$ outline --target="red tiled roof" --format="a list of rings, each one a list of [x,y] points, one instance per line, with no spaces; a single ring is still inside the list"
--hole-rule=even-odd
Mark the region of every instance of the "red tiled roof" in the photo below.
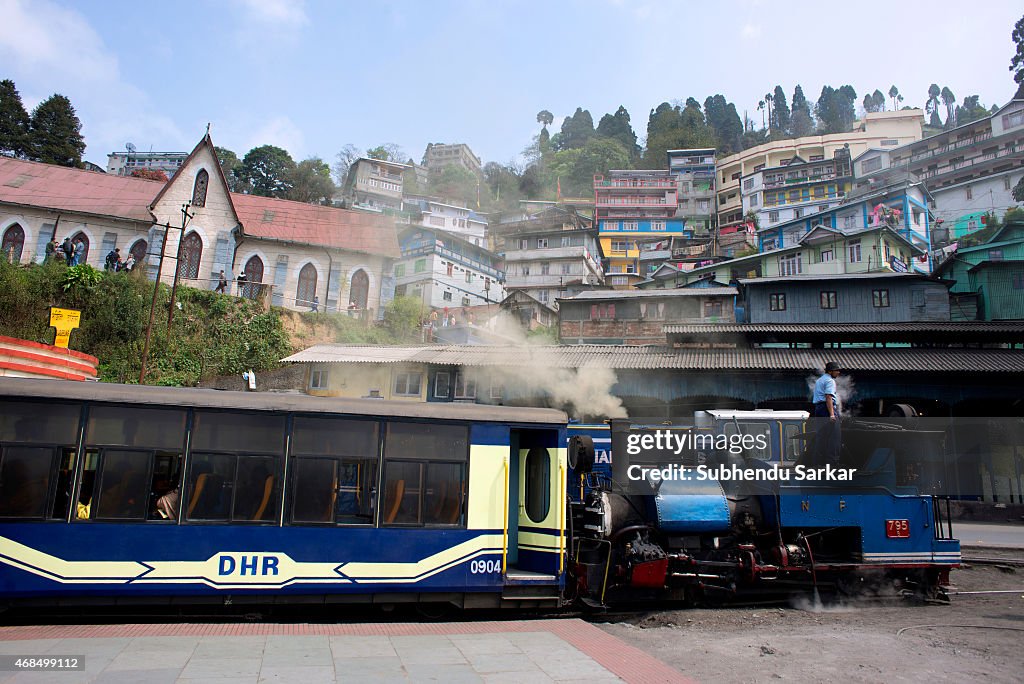
[[[393,219],[385,216],[279,199],[232,193],[231,198],[246,236],[266,238],[317,245],[395,258],[400,256],[396,230]]]
[[[152,223],[153,219],[148,206],[164,186],[163,182],[114,175],[4,157],[0,157],[0,201],[61,211],[74,212]]]

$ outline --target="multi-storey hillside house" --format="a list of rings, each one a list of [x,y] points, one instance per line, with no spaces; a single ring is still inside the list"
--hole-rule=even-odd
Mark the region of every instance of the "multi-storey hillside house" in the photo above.
[[[429,173],[434,173],[449,165],[457,165],[462,167],[476,175],[480,175],[482,171],[482,164],[480,158],[475,155],[467,144],[461,144],[429,143],[426,148],[423,158],[422,163]]]
[[[374,211],[390,210],[395,211],[401,210],[403,194],[403,173],[409,168],[407,165],[383,160],[360,158],[353,163],[346,178],[343,195],[351,208]]]
[[[557,299],[570,293],[601,286],[606,281],[601,264],[601,249],[591,220],[569,207],[554,206],[518,221],[495,224],[491,227],[496,243],[496,251],[504,255],[506,274],[506,289],[509,293],[522,292],[545,306],[557,309]]]
[[[395,294],[419,298],[430,309],[456,308],[500,303],[505,297],[504,282],[505,276],[498,256],[460,235],[422,226],[412,226],[399,231],[401,257],[394,265]]]
[[[685,228],[689,229],[695,238],[702,238],[709,235],[714,223],[715,185],[715,149],[711,148],[667,150],[667,159],[670,174],[677,179],[677,216],[683,218]]]
[[[852,186],[853,173],[848,147],[837,150],[831,159],[811,162],[795,155],[781,165],[762,169],[741,178],[741,190],[744,216],[754,215],[756,226],[764,228],[824,212],[841,204]]]
[[[797,156],[809,162],[830,160],[838,150],[848,146],[852,158],[871,148],[890,149],[921,139],[924,114],[919,108],[892,112],[867,113],[850,132],[772,141],[719,159],[716,164],[718,205],[718,225],[720,230],[744,222],[741,188],[741,179],[745,176],[770,167],[778,167],[785,161]]]
[[[435,199],[423,196],[405,195],[402,208],[412,221],[427,227],[459,235],[476,245],[486,247],[487,222],[485,218],[467,207],[442,203]]]
[[[667,170],[616,170],[594,177],[595,203],[595,221],[598,226],[600,242],[607,261],[606,273],[610,276],[616,274],[629,274],[640,275],[640,244],[656,240],[668,240],[674,237],[693,237],[693,231],[686,228],[684,218],[679,215],[679,190],[677,177]]]
[[[116,152],[108,154],[106,173],[122,176],[130,176],[133,171],[142,170],[163,171],[169,179],[175,174],[189,155],[189,152],[138,152],[131,149],[125,152]]]
[[[990,116],[947,130],[927,138],[893,148],[870,149],[859,155],[855,161],[857,177],[869,177],[897,169],[913,174],[926,185],[933,199],[936,218],[943,221],[949,240],[955,240],[985,226],[982,216],[990,212],[1000,217],[1009,207],[1019,204],[1012,198],[1012,190],[1024,175],[1024,99],[1014,99]]]

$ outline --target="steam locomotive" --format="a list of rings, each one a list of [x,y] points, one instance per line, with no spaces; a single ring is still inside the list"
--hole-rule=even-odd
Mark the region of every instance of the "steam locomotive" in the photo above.
[[[814,463],[806,412],[794,411],[699,411],[693,426],[664,428],[613,420],[610,426],[570,426],[569,462],[581,486],[572,494],[573,564],[570,591],[590,605],[669,599],[695,602],[809,591],[848,593],[888,590],[945,602],[950,569],[960,564],[960,543],[953,538],[949,512],[937,498],[921,492],[935,483],[930,477],[939,458],[942,434],[909,430],[892,422],[851,421],[844,429],[843,457],[838,465]],[[644,441],[653,445],[658,432],[670,446],[703,434],[706,448],[685,451],[682,458],[658,459],[634,446]]]

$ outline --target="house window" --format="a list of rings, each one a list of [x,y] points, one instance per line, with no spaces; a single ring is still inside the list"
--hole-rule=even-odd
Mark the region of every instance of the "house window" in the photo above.
[[[818,211],[821,212],[827,211],[829,209],[829,205],[827,204],[823,204],[818,206]]]
[[[635,221],[622,221],[622,231],[635,231],[639,230],[639,223]]]
[[[899,142],[899,139],[882,139],[879,143],[883,146],[898,146]]]
[[[794,218],[797,219],[802,217],[802,209],[795,209],[794,212]]]
[[[741,176],[741,172],[736,172],[731,175],[730,180],[738,180]]]
[[[881,169],[882,163],[881,158],[878,157],[866,160],[862,164],[862,173],[867,173]]]
[[[571,274],[571,264],[567,262],[563,262],[561,265],[561,272],[563,275],[567,275]]]
[[[450,394],[450,374],[447,372],[438,372],[435,376],[434,398],[447,399]]]
[[[545,289],[546,290],[540,290],[537,292],[538,296],[537,299],[542,303],[547,304],[549,301],[549,291]]]
[[[529,276],[530,274],[530,268],[529,264],[523,264],[521,268],[523,277],[524,276]]]
[[[446,301],[452,301],[452,292],[450,291],[445,291],[443,294],[443,300]]]
[[[310,389],[327,389],[328,385],[328,370],[312,370],[310,377]]]
[[[467,283],[472,283],[473,281],[473,273],[467,269],[465,272],[465,279]]]
[[[628,248],[628,242],[624,241],[611,241],[611,251],[614,253],[623,253],[627,252]]]
[[[316,296],[317,284],[317,272],[315,266],[308,262],[300,271],[296,291],[296,305],[303,307],[311,307]]]
[[[873,306],[876,308],[882,308],[889,307],[889,289],[875,289],[873,292]]]
[[[201,169],[196,177],[192,199],[192,206],[197,207],[205,207],[209,182],[209,174],[205,169]]]
[[[858,263],[862,261],[862,253],[860,240],[855,240],[848,243],[849,261],[851,263]]]
[[[615,318],[615,304],[595,304],[591,306],[591,320],[606,320]]]
[[[829,247],[827,248],[822,248],[820,255],[820,262],[825,263],[830,262],[834,260],[834,255],[833,248]]]
[[[743,189],[746,190],[751,190],[753,187],[753,178],[751,178],[743,181]]]
[[[779,222],[779,211],[770,211],[768,215],[768,219],[770,223]]]
[[[490,384],[489,395],[490,399],[502,399],[504,392],[504,384],[492,376]]]
[[[198,234],[193,231],[184,238],[182,249],[182,254],[181,269],[180,273],[183,278],[194,279],[198,277],[202,255],[203,247],[202,241]]]
[[[966,199],[968,200],[972,200],[973,198],[973,194],[972,189],[970,186],[966,187]]]
[[[539,249],[548,248],[548,238],[537,238],[537,248]]]
[[[524,250],[528,249],[528,240],[526,239],[520,239],[518,242],[518,247],[520,250]]]
[[[835,291],[820,291],[820,308],[825,309],[835,309],[837,305],[836,302],[837,300]]]
[[[760,205],[759,198],[759,193],[754,193],[750,198],[750,207],[756,207]]]
[[[667,230],[666,229],[666,221],[651,221],[651,232],[663,231]]]
[[[561,247],[567,247],[571,246],[571,237],[569,236],[562,236],[561,239]]]
[[[787,276],[800,275],[802,272],[802,253],[797,253],[789,256],[779,257],[780,275]]]
[[[541,262],[541,275],[550,275],[550,262]]]
[[[618,230],[619,225],[619,221],[604,221],[604,229],[607,231],[613,231]]]
[[[856,216],[852,215],[847,216],[843,217],[843,228],[847,229],[851,229],[855,227]]]
[[[759,164],[761,165],[756,165],[753,170],[755,172],[762,170],[765,168],[765,164]]]
[[[697,210],[704,212],[709,211],[710,207],[710,200],[704,199],[700,199],[696,201]]]
[[[470,304],[470,298],[467,296],[463,296],[461,300],[461,303],[463,307],[468,307]]]
[[[1004,258],[1004,254],[1002,249],[989,249],[988,252],[988,259],[992,261],[1002,261]]]
[[[426,269],[426,259],[417,259],[414,264],[414,273],[423,273]]]
[[[722,300],[716,300],[712,301],[704,301],[704,318],[717,317],[721,317],[723,310]]]
[[[396,374],[393,387],[393,394],[399,396],[419,396],[421,389],[421,381],[422,377],[421,373],[415,372],[402,372]]]
[[[769,251],[777,249],[778,245],[778,240],[774,238],[772,239],[768,239],[764,240],[763,247],[763,251]]]
[[[401,277],[405,276],[406,271],[405,270],[405,264],[397,264],[395,267],[395,277]]]
[[[786,310],[786,295],[783,293],[774,293],[769,295],[769,305],[770,311],[782,311]]]
[[[476,395],[476,383],[475,379],[467,378],[465,373],[460,371],[456,375],[454,398],[459,399],[475,399]]]

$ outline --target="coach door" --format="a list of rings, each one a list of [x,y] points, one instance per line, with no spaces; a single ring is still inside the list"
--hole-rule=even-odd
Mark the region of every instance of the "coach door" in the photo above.
[[[559,453],[555,443],[557,432],[548,430],[515,430],[511,439],[508,475],[508,509],[507,564],[506,573],[509,577],[536,578],[543,576],[555,576],[559,571],[564,529],[564,496],[559,494]]]

